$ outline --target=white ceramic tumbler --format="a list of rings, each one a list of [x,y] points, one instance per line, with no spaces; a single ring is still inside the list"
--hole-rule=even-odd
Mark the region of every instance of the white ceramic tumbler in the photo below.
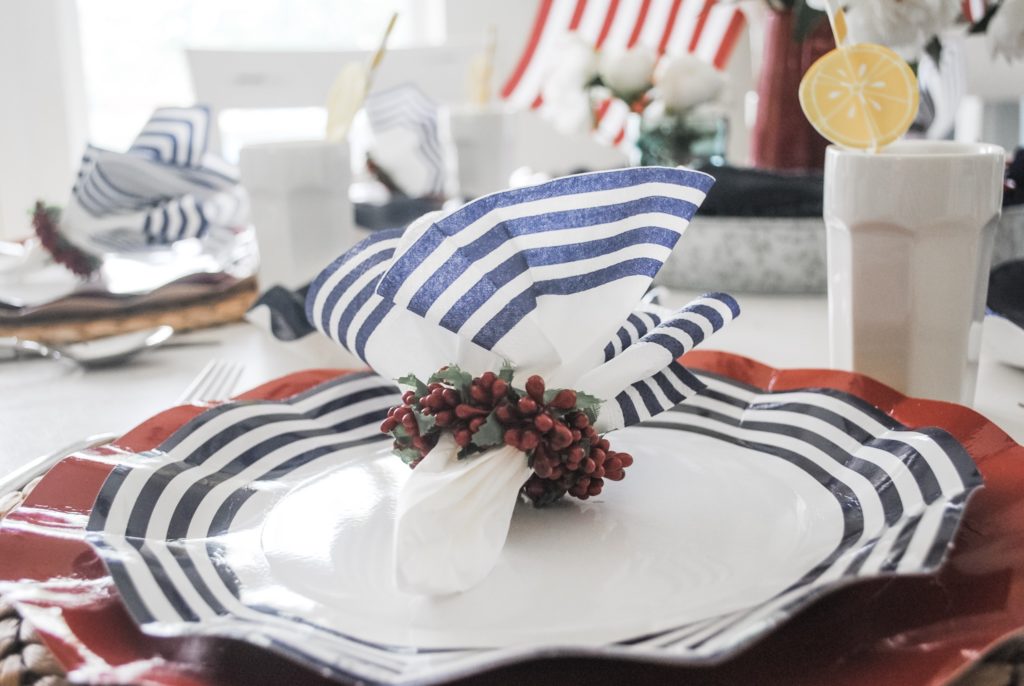
[[[974,394],[988,274],[997,222],[1000,214],[1005,154],[999,146],[945,141],[903,141],[875,154],[832,147],[827,150],[824,189],[824,216],[827,232],[830,349],[832,366],[868,374],[907,395],[971,404]]]
[[[450,128],[458,160],[458,178],[460,191],[469,199],[507,189],[511,174],[516,168],[516,114],[501,106],[460,105],[451,107],[449,114]]]
[[[240,154],[241,180],[250,194],[251,212],[261,256],[259,277],[261,290],[277,285],[295,288],[308,284],[331,259],[354,245],[362,237],[356,232],[353,207],[349,197],[351,165],[348,145],[321,141],[299,141],[261,144],[244,147]]]

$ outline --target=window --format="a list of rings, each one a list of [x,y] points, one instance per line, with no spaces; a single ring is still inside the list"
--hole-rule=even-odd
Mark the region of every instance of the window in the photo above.
[[[78,6],[91,143],[116,150],[125,149],[156,106],[190,104],[194,101],[184,48],[267,50],[346,50],[375,48],[393,10],[401,13],[388,45],[405,47],[441,43],[444,37],[443,0],[207,0],[162,0],[153,3],[134,0],[78,0]],[[230,153],[253,128],[264,138],[267,126],[289,128],[300,137],[307,137],[311,127],[322,131],[322,114],[305,111],[282,113],[248,121],[231,114],[240,134],[225,131],[224,141]]]

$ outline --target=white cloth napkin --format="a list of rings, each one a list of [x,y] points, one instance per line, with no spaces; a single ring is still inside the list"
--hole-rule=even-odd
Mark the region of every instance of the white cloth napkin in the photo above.
[[[248,198],[239,183],[237,169],[209,151],[210,112],[204,106],[182,108],[158,108],[126,152],[121,153],[90,146],[86,150],[71,197],[61,213],[61,230],[70,240],[93,252],[128,251],[154,245],[167,245],[186,238],[203,238],[213,231],[247,224]]]
[[[511,362],[520,386],[532,374],[541,374],[549,388],[563,387],[591,393],[604,401],[596,428],[606,431],[636,423],[672,407],[704,387],[675,360],[738,314],[736,302],[725,294],[708,294],[670,316],[640,302],[652,279],[677,242],[714,180],[708,175],[684,169],[647,167],[577,175],[486,196],[449,213],[424,216],[403,232],[379,232],[340,257],[313,281],[306,299],[309,322],[386,376],[394,379],[412,372],[424,380],[442,366],[454,363],[476,375]],[[499,557],[519,490],[530,475],[526,454],[505,446],[459,461],[453,441],[444,438],[413,472],[399,497],[396,527],[396,580],[404,591],[432,595],[460,592],[483,580]]]

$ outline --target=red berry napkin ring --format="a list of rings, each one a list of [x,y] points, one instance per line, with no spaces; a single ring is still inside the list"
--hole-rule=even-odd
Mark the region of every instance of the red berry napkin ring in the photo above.
[[[54,206],[47,206],[41,201],[35,205],[32,222],[36,234],[44,248],[48,251],[54,260],[68,269],[78,276],[87,277],[99,268],[100,260],[97,256],[80,248],[70,241],[61,231],[59,225],[60,209]]]
[[[537,506],[547,505],[567,494],[583,500],[601,493],[605,480],[620,481],[633,461],[632,455],[611,450],[607,439],[594,429],[601,401],[590,395],[569,389],[547,389],[544,380],[538,375],[529,376],[522,390],[513,385],[514,371],[508,367],[476,377],[450,364],[437,372],[424,382],[412,374],[398,379],[399,384],[412,388],[402,395],[402,405],[391,408],[380,429],[394,437],[394,452],[413,468],[433,449],[442,433],[450,432],[459,448],[458,458],[462,460],[504,444],[525,452],[533,473],[520,491]]]

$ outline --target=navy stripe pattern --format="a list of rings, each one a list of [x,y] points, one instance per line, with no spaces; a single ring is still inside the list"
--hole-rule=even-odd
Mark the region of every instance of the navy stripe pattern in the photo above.
[[[305,301],[308,285],[295,291],[282,286],[274,286],[262,293],[246,314],[247,320],[268,330],[277,340],[288,342],[301,339],[316,331],[309,323],[305,313]]]
[[[399,396],[395,386],[367,372],[334,379],[286,401],[249,401],[224,404],[195,417],[154,452],[121,463],[108,478],[94,506],[88,528],[91,541],[101,553],[132,616],[146,628],[163,635],[213,634],[253,641],[336,677],[379,683],[437,681],[503,661],[551,652],[551,646],[461,650],[379,645],[330,626],[330,613],[296,613],[296,606],[273,607],[274,598],[288,597],[289,590],[274,591],[274,574],[249,533],[290,488],[346,460],[364,459],[383,445],[376,425]],[[860,399],[841,392],[809,388],[767,394],[724,377],[701,374],[702,391],[682,406],[622,432],[666,447],[650,459],[702,460],[702,452],[687,449],[688,441],[711,440],[743,449],[755,459],[782,461],[809,477],[801,480],[807,502],[822,498],[836,507],[820,515],[837,517],[837,538],[819,546],[820,559],[805,574],[764,601],[717,617],[679,618],[676,624],[620,643],[572,649],[600,656],[676,656],[679,660],[720,658],[749,643],[827,590],[850,580],[888,574],[918,574],[936,569],[944,557],[970,492],[982,483],[970,456],[951,436],[935,428],[909,429]],[[255,578],[264,586],[248,589]]]
[[[703,384],[676,360],[739,315],[740,309],[735,299],[725,293],[707,293],[676,312],[660,316],[653,311],[635,310],[601,353],[608,360],[595,367],[579,381],[579,388],[600,398],[613,399],[602,406],[598,427],[603,431],[609,431],[645,421],[677,405],[703,389]]]
[[[411,225],[405,232],[379,232],[338,259],[313,281],[306,300],[309,322],[388,378],[411,372],[429,375],[440,366],[461,360],[456,354],[471,342],[486,362],[507,360],[519,369],[554,370],[582,358],[597,364],[625,349],[628,336],[617,336],[610,349],[605,344],[620,326],[646,330],[656,322],[632,312],[677,242],[714,180],[705,174],[683,169],[647,167],[569,176],[534,186],[496,193],[476,200],[448,214],[427,215]],[[394,341],[413,334],[431,336],[432,351],[413,351],[424,358],[420,367],[403,348],[403,369],[388,367],[395,362],[375,356],[380,350],[393,350]]]
[[[413,84],[403,84],[388,89],[371,93],[365,101],[364,108],[375,139],[369,152],[375,163],[379,165],[408,197],[440,196],[444,194],[446,170],[445,157],[439,132],[438,105]]]
[[[129,153],[139,154],[162,163],[182,167],[200,167],[208,146],[210,121],[210,114],[207,108],[201,107],[191,108],[161,108],[156,110],[129,148]]]
[[[309,287],[305,302],[307,319],[311,325],[325,334],[386,378],[397,378],[409,372],[429,375],[444,365],[456,360],[457,336],[438,327],[425,328],[420,318],[379,295],[377,288],[399,245],[402,231],[397,229],[377,232],[341,256],[315,278]],[[396,356],[393,351],[396,344],[401,346],[401,354]],[[411,338],[416,345],[404,345]]]
[[[74,233],[91,235],[100,247],[113,247],[102,235],[112,230],[133,231],[140,244],[167,244],[187,238],[203,238],[213,226],[229,226],[239,223],[247,213],[247,200],[239,185],[237,169],[207,151],[209,142],[210,112],[204,107],[157,109],[125,154],[88,146],[72,191],[70,211],[65,213],[65,219],[75,225],[66,227]],[[112,244],[124,244],[123,236]]]
[[[615,321],[623,322],[675,245],[713,182],[713,178],[690,170],[646,167],[564,177],[543,184],[488,195],[418,229],[381,281],[379,292],[397,304],[478,344],[513,359],[523,339],[547,338],[562,330],[579,337],[585,331],[595,307],[609,307],[607,283],[633,295]],[[559,296],[574,296],[579,305],[574,318],[555,304]],[[563,347],[571,336],[554,336]]]

